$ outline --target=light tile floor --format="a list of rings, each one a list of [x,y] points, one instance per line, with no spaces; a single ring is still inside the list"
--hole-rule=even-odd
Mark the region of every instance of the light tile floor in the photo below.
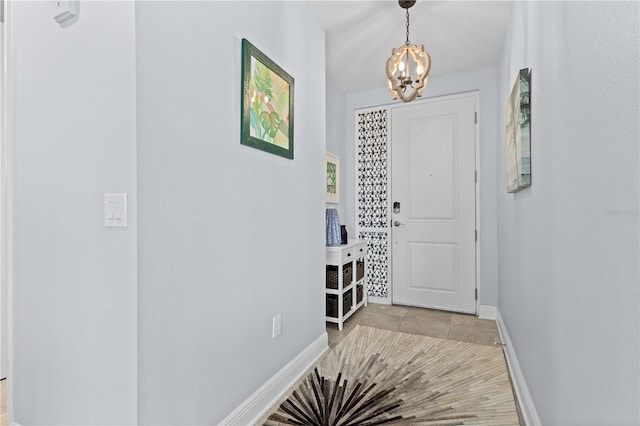
[[[495,321],[480,319],[474,316],[419,308],[373,304],[369,303],[367,307],[363,307],[343,324],[343,331],[339,331],[337,324],[327,323],[327,329],[330,347],[334,347],[357,325],[362,325],[390,330],[460,341],[488,345],[502,345]]]

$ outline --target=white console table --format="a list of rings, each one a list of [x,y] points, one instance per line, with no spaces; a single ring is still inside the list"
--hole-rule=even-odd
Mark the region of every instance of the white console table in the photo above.
[[[325,289],[326,317],[327,322],[337,323],[339,329],[343,330],[343,323],[361,307],[367,305],[366,275],[367,267],[367,240],[350,239],[347,244],[333,247],[326,247],[326,254],[327,276]],[[350,267],[351,274],[348,273]]]

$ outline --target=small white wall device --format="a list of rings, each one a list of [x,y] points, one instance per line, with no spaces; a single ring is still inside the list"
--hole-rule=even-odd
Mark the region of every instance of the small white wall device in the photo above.
[[[104,225],[107,227],[127,227],[127,193],[110,193],[108,194],[104,194]]]
[[[78,16],[79,4],[79,0],[69,0],[65,1],[59,0],[52,0],[53,8],[53,16],[55,20],[58,24],[62,24],[73,18]]]

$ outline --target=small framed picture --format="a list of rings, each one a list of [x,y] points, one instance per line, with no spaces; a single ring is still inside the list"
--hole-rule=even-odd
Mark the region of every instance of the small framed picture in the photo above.
[[[340,167],[340,162],[339,157],[331,153],[327,152],[326,155],[326,202],[329,203],[339,204],[340,199],[339,188],[339,181],[340,175],[339,171]]]
[[[506,133],[506,163],[507,193],[515,193],[531,185],[531,94],[530,86],[531,82],[531,70],[527,68],[519,71],[507,102]]]
[[[242,39],[242,86],[241,91],[243,104],[241,114],[241,144],[248,146],[290,159],[294,158],[293,144],[294,128],[294,79],[290,75],[247,40]]]

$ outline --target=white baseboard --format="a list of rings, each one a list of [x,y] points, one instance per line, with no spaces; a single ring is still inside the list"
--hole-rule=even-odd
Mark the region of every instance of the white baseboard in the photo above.
[[[493,306],[483,305],[479,305],[478,310],[478,316],[480,319],[495,320],[497,319],[497,308]]]
[[[374,296],[368,296],[367,301],[368,303],[381,304],[386,305],[390,305],[393,303],[392,302],[390,298],[386,298]]]
[[[328,337],[326,332],[314,341],[253,394],[219,423],[219,425],[254,425],[266,414],[268,410],[282,398],[287,390],[297,382],[302,376],[328,349]]]
[[[505,356],[520,408],[522,416],[526,426],[540,426],[541,423],[536,410],[521,369],[514,349],[507,330],[499,311],[496,308],[498,329],[504,345]]]

